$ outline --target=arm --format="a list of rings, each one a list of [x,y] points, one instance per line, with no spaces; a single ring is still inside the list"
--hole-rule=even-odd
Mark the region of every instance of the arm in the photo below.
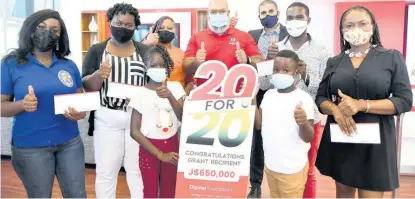
[[[256,67],[256,64],[262,61],[263,61],[262,57],[257,44],[254,39],[253,39],[251,35],[248,34],[247,37],[247,45],[245,48],[246,55],[251,59],[251,60],[250,64],[255,67]]]
[[[313,122],[315,120],[309,120],[304,124],[299,126],[299,133],[300,137],[304,142],[309,143],[313,140],[314,135],[314,131]]]
[[[329,80],[331,73],[332,68],[331,67],[331,60],[333,59],[328,59],[324,73],[323,77],[320,83],[317,91],[317,95],[315,99],[315,102],[321,113],[328,115],[333,115],[333,111],[332,108],[335,107],[338,109],[336,105],[330,101],[327,91],[328,91],[329,81]]]
[[[25,111],[24,110],[23,100],[15,101],[13,101],[13,99],[11,95],[5,95],[1,94],[1,117],[13,117]]]
[[[257,130],[261,130],[262,126],[262,110],[261,108],[257,106],[257,104],[256,95],[252,101],[252,105],[255,105],[256,107],[255,115],[254,128]]]
[[[183,69],[187,75],[193,76],[197,69],[201,63],[196,60],[196,56],[198,48],[198,45],[196,41],[196,37],[194,34],[189,41],[185,54],[183,64]]]
[[[399,115],[403,113],[411,110],[413,103],[413,92],[412,94],[408,73],[407,68],[403,57],[399,51],[394,50],[393,55],[393,70],[391,87],[390,89],[393,96],[388,99],[377,100],[373,100],[367,101],[359,100],[359,111],[366,112],[369,108],[369,113],[383,115]]]
[[[182,120],[183,106],[184,102],[183,97],[178,100],[177,101],[173,95],[170,95],[172,96],[168,98],[169,102],[171,105],[173,109],[176,116],[181,123]]]
[[[187,96],[188,95],[189,95],[191,91],[192,91],[194,86],[194,82],[192,81],[185,83],[185,88],[184,88]]]
[[[140,129],[141,129],[141,126],[142,116],[137,110],[133,109],[131,117],[131,122],[130,127],[131,129],[130,134],[132,138],[136,141],[154,156],[157,157],[161,154],[162,154],[162,151],[160,150],[149,141],[142,133]]]
[[[90,48],[86,54],[83,61],[82,70],[83,84],[86,91],[98,91],[101,89],[103,81],[104,81],[101,77],[99,73],[98,74],[100,63],[100,59],[96,55],[96,53],[98,46],[95,45],[91,47]]]

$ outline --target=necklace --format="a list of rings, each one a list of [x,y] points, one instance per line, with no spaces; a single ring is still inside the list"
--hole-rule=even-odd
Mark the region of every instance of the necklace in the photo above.
[[[345,51],[345,54],[348,54],[350,58],[355,57],[362,57],[364,53],[366,55],[367,55],[369,51],[372,47],[376,47],[376,45],[372,45],[374,46],[371,46],[362,53],[363,52],[351,52],[350,49]]]

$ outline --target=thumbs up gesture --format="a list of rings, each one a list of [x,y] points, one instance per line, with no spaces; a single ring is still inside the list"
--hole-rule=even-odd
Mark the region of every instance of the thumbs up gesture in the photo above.
[[[205,45],[204,41],[202,41],[200,47],[201,48],[197,51],[196,56],[196,60],[201,63],[201,62],[205,62],[206,60],[206,54]]]
[[[294,114],[294,118],[295,118],[297,124],[300,126],[307,124],[307,116],[303,108],[302,107],[302,102],[299,102],[296,106]]]
[[[267,58],[266,58],[267,60],[274,59],[277,55],[277,54],[279,51],[277,44],[277,40],[275,35],[273,35],[271,39],[271,44],[268,48]]]
[[[27,112],[33,112],[37,110],[37,106],[38,102],[36,97],[34,91],[33,87],[30,84],[28,87],[28,93],[24,98],[23,102],[24,110]]]
[[[111,71],[112,69],[110,64],[108,55],[105,55],[104,62],[102,62],[99,70],[99,74],[102,80],[108,79],[109,75],[110,77]]]
[[[247,62],[247,57],[245,51],[243,49],[242,50],[239,42],[240,41],[236,42],[236,50],[235,54],[237,59],[240,64],[246,64]]]
[[[156,89],[156,92],[159,97],[162,98],[169,99],[167,98],[173,97],[172,93],[171,92],[167,87],[167,79],[165,79],[164,81],[163,79],[162,85]]]
[[[238,14],[236,10],[234,16],[233,15],[230,19],[230,26],[231,24],[234,28],[237,24],[238,20]]]
[[[157,33],[153,33],[153,27],[150,27],[149,34],[147,36],[145,43],[147,45],[154,46],[152,45],[157,45],[159,42],[159,34]]]
[[[342,92],[339,88],[338,93],[338,94],[341,99],[341,101],[338,106],[340,110],[340,112],[344,114],[346,116],[352,116],[361,111],[366,109],[366,102],[362,100],[358,100],[354,99],[353,98],[342,93]],[[364,105],[362,105],[362,103],[359,102],[363,102]]]

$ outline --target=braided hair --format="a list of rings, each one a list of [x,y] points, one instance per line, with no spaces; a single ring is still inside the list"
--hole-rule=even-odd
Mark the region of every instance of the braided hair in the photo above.
[[[339,27],[340,33],[340,39],[341,51],[342,53],[351,48],[351,47],[350,43],[344,40],[343,27],[343,23],[346,16],[352,11],[356,10],[363,11],[367,13],[371,19],[371,23],[373,27],[373,33],[371,39],[370,38],[371,45],[375,45],[381,47],[383,47],[381,42],[379,30],[374,14],[367,8],[362,6],[355,6],[351,8],[350,8],[342,14]]]
[[[153,56],[157,53],[159,53],[162,57],[164,61],[164,66],[166,67],[167,77],[170,77],[170,74],[173,69],[174,65],[174,63],[170,57],[166,47],[159,45],[155,45],[155,46],[151,48],[147,51],[146,56],[147,60],[150,60],[152,56]]]

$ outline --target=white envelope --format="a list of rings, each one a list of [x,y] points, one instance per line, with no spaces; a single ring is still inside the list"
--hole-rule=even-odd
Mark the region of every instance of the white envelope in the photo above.
[[[260,62],[256,64],[258,72],[258,75],[261,76],[272,75],[273,73],[274,64],[274,60],[268,60],[270,61],[266,61]]]
[[[109,81],[108,83],[108,87],[107,96],[121,99],[131,98],[134,94],[135,93],[137,93],[137,88],[138,90],[139,86],[136,86],[127,84],[112,82]]]
[[[342,132],[338,124],[330,124],[330,130],[331,142],[342,143],[346,143],[367,144],[379,144],[381,143],[380,134],[379,123],[357,123],[356,125],[357,129],[356,133],[354,133],[350,136],[349,136]]]
[[[65,111],[70,107],[71,107],[80,112],[96,110],[100,108],[100,95],[98,91],[96,92],[79,93],[73,94],[59,95],[55,95],[54,98],[55,115],[64,114]]]
[[[167,87],[173,94],[177,94],[177,93],[181,94],[181,93],[185,95],[186,94],[183,87],[180,83],[181,82],[175,81],[167,81]]]

